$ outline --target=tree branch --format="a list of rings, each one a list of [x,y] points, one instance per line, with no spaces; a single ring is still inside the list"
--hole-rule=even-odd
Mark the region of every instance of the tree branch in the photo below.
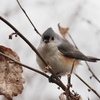
[[[86,65],[87,65],[88,69],[94,78],[100,83],[100,81],[91,69],[88,63],[85,61]],[[70,34],[68,33],[69,36],[76,48],[78,49],[77,45],[76,44]]]
[[[21,63],[13,59],[5,54],[1,52],[0,51],[0,55],[1,55],[13,61],[13,62],[10,63],[15,63],[24,67],[31,70],[36,72],[46,77],[47,78],[48,78],[50,77],[46,74],[42,72],[31,67],[27,65]]]
[[[43,62],[46,66],[48,65],[44,59],[38,52],[34,46],[22,35],[15,27],[2,17],[0,15],[0,19],[5,23],[11,28],[15,31],[15,33],[19,35],[31,48],[39,57]]]
[[[100,99],[100,95],[91,87],[81,78],[75,73],[74,73],[78,79],[79,78],[91,91],[93,91]]]
[[[91,73],[94,78],[100,83],[100,81],[97,77],[93,72],[91,68],[90,70],[90,67],[88,63],[86,62],[85,62],[88,68],[88,69]]]
[[[29,17],[26,12],[21,5],[18,0],[16,0],[19,6],[29,21],[33,27],[37,34],[39,34],[41,37],[41,35],[37,29],[36,29],[35,25],[34,25]]]

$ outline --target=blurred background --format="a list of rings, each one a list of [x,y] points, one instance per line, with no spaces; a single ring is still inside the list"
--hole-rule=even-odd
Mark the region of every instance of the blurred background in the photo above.
[[[32,21],[40,33],[42,34],[47,28],[52,27],[55,32],[59,34],[59,31],[57,25],[59,22],[62,27],[70,27],[69,32],[72,37],[80,50],[81,51],[85,54],[91,56],[99,57],[100,59],[100,0],[19,0],[22,6],[25,10]],[[24,85],[24,89],[22,93],[13,99],[14,100],[59,100],[59,95],[64,91],[60,90],[62,89],[58,90],[58,86],[54,84],[48,82],[47,78],[43,77],[43,76],[36,73],[27,69],[23,68],[24,72],[23,73],[23,77],[24,77],[26,81]],[[0,16],[4,17],[7,20],[17,28],[37,49],[40,39],[40,36],[36,33],[26,17],[22,11],[19,7],[16,1],[17,0],[0,0]],[[8,35],[12,33],[14,31],[1,21],[0,22],[0,45],[3,45],[8,47],[12,49],[20,56],[21,62],[28,65],[32,67],[40,70],[35,59],[36,59],[36,55],[35,54],[27,44],[19,37],[15,37],[11,40],[8,39]],[[76,92],[82,96],[83,100],[88,100],[89,97],[90,99],[91,100],[100,100],[92,91],[89,92],[87,87],[74,75],[72,75],[72,82],[73,86],[72,89]],[[100,83],[95,80],[94,78],[90,79],[91,74],[88,69],[85,63],[81,61],[81,63],[76,70],[76,73],[100,94]],[[100,62],[96,62],[98,63],[89,63],[90,66],[93,71],[98,78],[100,79]],[[64,84],[68,83],[67,82],[67,76],[61,78]],[[2,96],[0,96],[0,100],[7,100]],[[70,41],[71,41],[69,37],[66,38]]]

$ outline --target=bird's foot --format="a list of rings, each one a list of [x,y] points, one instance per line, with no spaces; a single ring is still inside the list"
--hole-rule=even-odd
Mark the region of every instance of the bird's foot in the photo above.
[[[49,82],[54,83],[55,81],[59,81],[61,78],[61,76],[56,76],[56,77],[53,75],[52,74],[49,78]]]

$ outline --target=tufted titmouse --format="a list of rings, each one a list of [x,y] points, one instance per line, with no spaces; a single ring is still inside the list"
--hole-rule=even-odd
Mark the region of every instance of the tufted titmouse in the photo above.
[[[82,53],[67,40],[66,40],[62,38],[51,29],[53,28],[48,28],[42,35],[40,44],[38,48],[38,51],[41,55],[49,64],[52,68],[53,71],[59,76],[65,75],[66,73],[70,72],[72,67],[73,61],[75,58],[74,68],[79,64],[79,60],[89,61],[92,62],[96,62],[98,60],[100,60],[100,59],[93,57],[86,56]],[[45,70],[45,66],[46,67],[39,57],[37,55],[37,62],[41,69],[44,70]]]

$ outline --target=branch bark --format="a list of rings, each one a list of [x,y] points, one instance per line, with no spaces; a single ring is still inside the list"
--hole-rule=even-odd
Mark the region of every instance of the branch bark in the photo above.
[[[100,95],[90,86],[80,77],[75,73],[74,73],[78,79],[79,78],[91,91],[93,91],[100,99]]]
[[[33,27],[37,34],[39,34],[41,37],[41,35],[37,29],[36,29],[35,25],[34,25],[29,17],[26,12],[23,8],[18,0],[16,0],[19,6],[29,21]]]

